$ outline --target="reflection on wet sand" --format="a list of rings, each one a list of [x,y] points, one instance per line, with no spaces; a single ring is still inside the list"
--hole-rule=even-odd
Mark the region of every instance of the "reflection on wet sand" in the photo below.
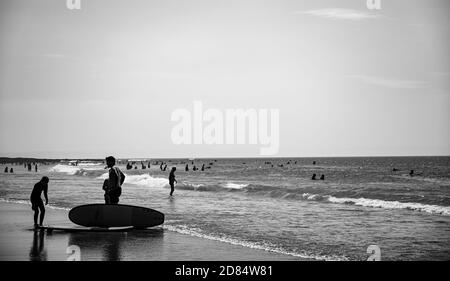
[[[46,261],[47,259],[47,251],[46,251],[44,243],[45,233],[43,230],[34,230],[33,233],[33,240],[29,255],[30,261]]]
[[[135,230],[127,232],[94,233],[71,233],[69,237],[69,242],[68,246],[73,245],[80,247],[81,253],[81,260],[98,260],[98,257],[105,261],[118,261],[128,259],[124,254],[125,253],[124,248],[126,248],[128,253],[133,252],[133,248],[135,248],[137,252],[142,252],[143,248],[148,249],[147,253],[154,251],[158,251],[162,244],[163,236],[163,229],[159,228],[154,228],[156,229]]]

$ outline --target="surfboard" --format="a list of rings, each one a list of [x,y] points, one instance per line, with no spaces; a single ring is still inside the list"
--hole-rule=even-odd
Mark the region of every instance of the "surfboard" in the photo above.
[[[108,228],[100,227],[91,227],[69,226],[54,226],[50,225],[48,226],[41,226],[36,229],[39,230],[45,230],[48,232],[58,231],[69,232],[122,232],[132,230],[133,228],[132,226],[120,227],[106,227]]]
[[[164,221],[164,214],[158,211],[148,208],[136,206],[117,204],[118,205],[96,204],[89,204],[75,207],[69,211],[69,219],[74,223],[86,227],[117,227],[132,226],[136,228],[144,228],[156,226],[162,224]]]

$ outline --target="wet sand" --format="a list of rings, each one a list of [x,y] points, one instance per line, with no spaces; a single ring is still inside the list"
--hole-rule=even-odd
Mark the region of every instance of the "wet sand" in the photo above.
[[[69,245],[77,245],[81,251],[81,260],[176,260],[299,260],[299,258],[221,242],[189,236],[164,229],[160,227],[147,230],[134,230],[130,232],[118,233],[76,233],[56,232],[50,233],[32,230],[33,221],[31,205],[0,202],[0,261],[47,260],[66,260],[70,256],[66,252]],[[62,210],[46,208],[46,217],[43,225],[73,225],[68,219],[66,210]]]

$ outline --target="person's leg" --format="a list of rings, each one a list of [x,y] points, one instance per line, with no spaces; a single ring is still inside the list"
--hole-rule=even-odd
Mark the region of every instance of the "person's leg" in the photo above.
[[[109,192],[109,201],[110,203],[108,204],[117,204],[119,201],[118,194],[117,190],[113,190]]]
[[[34,225],[37,226],[38,224],[38,220],[39,212],[38,208],[35,208],[34,211]]]
[[[41,199],[38,205],[40,213],[40,224],[38,225],[42,226],[43,224],[44,219],[45,215],[45,208],[43,203]]]
[[[110,204],[118,204],[119,200],[119,197],[115,196],[117,195],[114,195],[110,196]]]
[[[34,226],[36,227],[38,224],[38,219],[39,211],[37,205],[35,201],[31,200],[32,207],[30,208],[33,210],[34,214]]]
[[[171,190],[170,195],[171,197],[174,191],[174,183],[170,183]]]

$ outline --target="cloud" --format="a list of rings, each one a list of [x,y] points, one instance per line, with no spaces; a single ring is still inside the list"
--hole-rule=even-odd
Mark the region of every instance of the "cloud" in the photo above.
[[[355,79],[356,79],[365,83],[384,87],[396,89],[413,89],[424,88],[428,86],[428,83],[424,81],[407,80],[403,80],[390,78],[372,76],[362,75],[351,75],[347,77],[349,77]]]
[[[352,20],[352,21],[363,20],[374,19],[380,16],[361,11],[349,9],[333,8],[328,8],[326,9],[322,9],[302,11],[296,11],[293,13],[299,15],[303,14],[320,17],[333,19]]]

